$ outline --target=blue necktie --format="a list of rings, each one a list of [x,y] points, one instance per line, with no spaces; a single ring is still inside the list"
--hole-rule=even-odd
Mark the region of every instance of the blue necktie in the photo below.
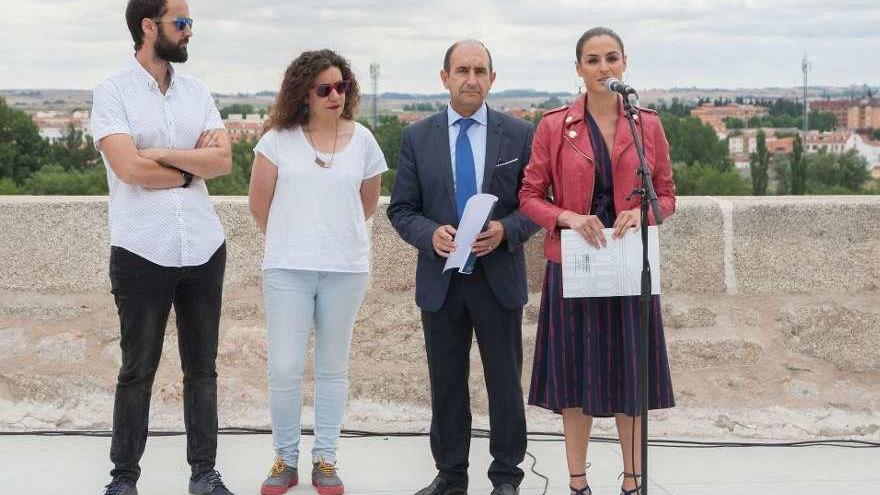
[[[468,128],[476,121],[470,118],[462,118],[457,121],[459,129],[455,150],[455,170],[456,174],[455,181],[456,200],[457,212],[459,221],[461,220],[467,200],[477,193],[475,173],[475,166],[473,152],[467,133]]]
[[[456,174],[455,181],[457,213],[459,221],[462,219],[464,210],[468,199],[477,193],[475,166],[473,151],[467,133],[468,128],[477,121],[470,118],[462,118],[457,121],[459,128],[459,133],[456,141],[455,156],[455,168]],[[472,252],[460,272],[468,274],[472,273],[477,258]]]

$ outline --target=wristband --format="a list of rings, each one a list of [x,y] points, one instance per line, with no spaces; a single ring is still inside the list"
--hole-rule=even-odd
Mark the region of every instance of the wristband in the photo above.
[[[192,182],[193,178],[193,174],[189,173],[190,172],[181,171],[181,173],[184,179],[184,183],[181,187],[185,188],[189,186]]]

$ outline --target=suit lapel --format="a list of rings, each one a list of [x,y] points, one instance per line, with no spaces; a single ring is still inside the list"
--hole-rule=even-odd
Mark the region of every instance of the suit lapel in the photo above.
[[[488,109],[487,116],[487,125],[486,148],[484,168],[484,173],[482,183],[482,192],[487,192],[490,185],[496,164],[499,163],[502,132],[501,120],[495,115],[495,111]]]
[[[453,212],[457,212],[455,191],[453,182],[452,165],[450,151],[448,121],[448,116],[445,110],[434,119],[434,126],[433,139],[435,150],[435,154],[438,158],[437,166],[439,167],[439,172],[443,178],[446,190],[446,194]],[[457,215],[453,213],[454,218]]]

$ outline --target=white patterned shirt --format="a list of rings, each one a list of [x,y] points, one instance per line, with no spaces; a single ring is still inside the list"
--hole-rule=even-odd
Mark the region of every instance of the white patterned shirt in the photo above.
[[[188,188],[154,189],[124,183],[113,172],[105,155],[101,153],[107,172],[109,192],[110,237],[112,246],[118,246],[161,266],[171,267],[194,266],[206,263],[225,240],[223,229],[210,201],[205,181],[196,177]],[[171,69],[171,84],[164,95],[160,92],[158,82],[133,57],[126,68],[112,75],[94,89],[90,126],[98,150],[101,139],[112,134],[126,134],[131,136],[137,148],[194,149],[200,134],[206,130],[224,128],[223,123],[210,93],[204,84],[193,78],[177,74]]]

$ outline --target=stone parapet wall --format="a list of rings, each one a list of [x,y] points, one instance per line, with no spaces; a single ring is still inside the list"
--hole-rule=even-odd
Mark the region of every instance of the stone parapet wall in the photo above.
[[[717,198],[679,197],[679,210],[661,229],[663,312],[678,407],[655,414],[652,429],[656,434],[755,437],[858,436],[880,439],[880,325],[880,197]],[[118,325],[107,273],[109,250],[106,198],[0,197],[0,429],[107,428],[111,417],[113,386],[119,362]],[[413,302],[416,251],[400,240],[387,221],[384,199],[372,223],[373,255],[371,285],[357,321],[351,359],[351,403],[346,427],[423,430],[427,427],[429,396],[419,313]],[[233,426],[266,426],[269,422],[266,404],[265,350],[260,264],[263,245],[247,210],[246,198],[214,198],[228,238],[228,260],[219,359],[221,424]],[[180,428],[182,390],[173,318],[168,327],[162,364],[154,385],[152,427]],[[523,382],[527,389],[544,266],[540,234],[527,245],[531,295],[524,320],[525,370]],[[486,399],[475,345],[471,386],[477,424],[485,424]],[[529,407],[530,430],[559,429],[559,420],[551,414]],[[306,375],[306,404],[311,405],[311,374]]]

